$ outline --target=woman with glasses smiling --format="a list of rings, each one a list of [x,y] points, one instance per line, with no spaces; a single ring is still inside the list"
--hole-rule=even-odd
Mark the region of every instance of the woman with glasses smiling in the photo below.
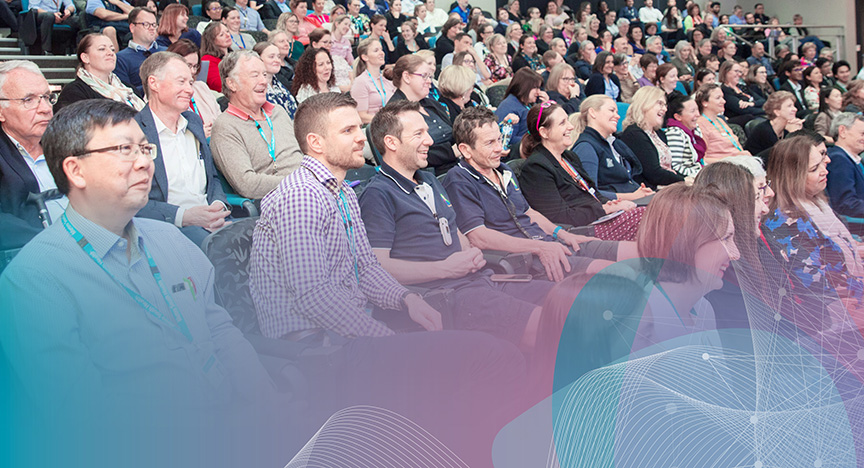
[[[101,99],[106,98],[125,103],[139,111],[144,108],[145,104],[129,87],[125,86],[113,72],[116,64],[116,56],[112,42],[108,37],[99,33],[93,33],[84,37],[78,45],[77,54],[78,63],[76,75],[76,79],[64,86],[59,99],[55,98],[55,112],[66,106],[75,102],[87,99]]]
[[[212,22],[220,22],[221,20],[223,7],[219,0],[208,0],[203,3],[203,13],[206,18],[206,20],[199,22],[196,27],[199,32],[203,34],[205,28]]]
[[[560,63],[552,68],[546,84],[546,88],[549,99],[559,104],[568,115],[577,113],[582,100],[586,97],[584,90],[575,77],[575,71],[572,66],[566,63]]]

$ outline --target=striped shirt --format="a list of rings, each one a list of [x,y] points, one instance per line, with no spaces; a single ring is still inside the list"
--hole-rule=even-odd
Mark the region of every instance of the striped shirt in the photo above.
[[[670,126],[666,130],[666,135],[667,143],[672,155],[672,170],[684,177],[694,176],[700,171],[703,166],[698,162],[698,155],[688,135],[680,128]],[[698,126],[695,131],[697,135],[701,136]]]
[[[340,186],[336,178],[322,163],[308,156],[304,156],[300,168],[284,179],[279,186],[262,200],[260,217],[253,236],[253,248],[250,261],[250,288],[256,307],[262,333],[273,339],[295,331],[323,328],[347,337],[390,335],[394,332],[365,312],[367,302],[386,309],[401,309],[406,289],[381,267],[370,246],[356,196],[351,188],[343,181]]]

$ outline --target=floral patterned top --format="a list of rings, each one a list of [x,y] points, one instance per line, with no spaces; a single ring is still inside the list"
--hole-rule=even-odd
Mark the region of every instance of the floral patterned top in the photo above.
[[[861,270],[857,257],[855,244],[848,230],[826,205],[822,208],[811,205],[806,218],[791,218],[778,209],[766,216],[763,222],[762,231],[765,237],[770,239],[777,247],[773,253],[786,267],[786,272],[807,289],[804,295],[824,301],[825,298],[847,297],[861,300],[864,295],[864,278],[854,273]],[[820,219],[814,219],[813,213]]]
[[[507,56],[507,64],[500,64],[495,58],[494,54],[488,54],[484,60],[484,64],[489,68],[491,75],[491,81],[496,82],[512,77],[511,58]]]

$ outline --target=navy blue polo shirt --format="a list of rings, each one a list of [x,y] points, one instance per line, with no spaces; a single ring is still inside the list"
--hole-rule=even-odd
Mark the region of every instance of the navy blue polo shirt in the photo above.
[[[437,215],[448,220],[451,232],[452,242],[449,246],[444,243],[438,221],[424,202],[415,191],[418,184],[406,178],[385,163],[381,167],[379,173],[372,177],[359,198],[359,204],[370,244],[373,249],[390,249],[390,258],[411,261],[440,261],[461,250],[456,224],[456,214],[443,187],[432,173],[425,171],[416,171],[414,178],[420,182],[424,182],[432,187]]]
[[[455,209],[459,229],[464,235],[481,226],[515,237],[534,237],[549,241],[555,240],[541,229],[526,213],[530,206],[520,190],[515,176],[506,164],[502,163],[497,170],[502,181],[506,183],[506,197],[502,198],[493,183],[476,171],[468,162],[462,160],[448,172],[444,180],[444,186],[450,196]],[[512,208],[512,212],[522,229],[518,227],[512,216],[508,205]],[[522,228],[528,235],[523,233]]]

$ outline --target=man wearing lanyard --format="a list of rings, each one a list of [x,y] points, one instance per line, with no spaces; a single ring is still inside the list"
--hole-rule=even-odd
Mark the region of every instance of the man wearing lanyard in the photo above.
[[[864,168],[862,164],[860,155],[864,150],[864,116],[844,111],[832,120],[831,133],[835,140],[835,145],[828,149],[828,155],[831,160],[828,165],[827,193],[829,197],[831,207],[839,214],[857,218],[864,218]]]
[[[136,7],[129,14],[129,26],[132,37],[127,47],[116,54],[117,60],[114,72],[123,83],[133,88],[139,95],[143,95],[142,82],[139,73],[142,63],[151,55],[156,52],[166,50],[155,42],[157,35],[157,20],[154,12],[145,8]]]
[[[429,289],[450,289],[454,291],[446,306],[453,317],[455,328],[486,331],[530,350],[534,343],[541,310],[539,306],[553,285],[548,281],[532,281],[525,283],[503,282],[493,283],[488,275],[480,272],[485,264],[481,250],[469,245],[468,239],[456,229],[456,214],[445,191],[434,175],[423,170],[427,165],[426,159],[432,140],[417,102],[404,100],[391,103],[376,114],[371,124],[373,144],[382,152],[384,161],[378,174],[373,177],[359,198],[363,219],[373,251],[384,268],[400,282]]]
[[[228,110],[217,117],[211,139],[211,145],[215,162],[233,189],[242,196],[259,200],[276,187],[287,176],[299,167],[302,155],[294,133],[294,121],[283,108],[266,101],[266,90],[270,80],[263,62],[257,53],[250,51],[239,51],[228,54],[220,64],[224,93],[229,100]]]
[[[0,250],[19,248],[42,230],[44,223],[57,222],[68,204],[65,197],[45,201],[49,219],[40,219],[39,206],[27,201],[30,193],[38,194],[56,187],[45,159],[41,141],[44,132],[53,115],[52,102],[56,102],[56,94],[51,94],[48,82],[34,63],[27,61],[7,61],[0,64],[0,80],[2,84],[0,91]]]
[[[158,153],[155,159],[155,173],[148,203],[137,215],[174,224],[199,246],[209,233],[225,225],[225,218],[230,215],[230,209],[216,171],[204,131],[202,120],[189,107],[194,78],[182,57],[176,54],[167,52],[156,52],[141,65],[141,75],[144,80],[148,104],[135,118],[150,141],[157,145]]]
[[[263,31],[266,34],[270,34],[264,25],[259,13],[254,9],[248,6],[249,0],[236,0],[236,8],[240,15],[241,19],[241,30]]]
[[[364,165],[363,149],[366,141],[354,100],[345,94],[323,93],[310,97],[299,106],[295,120],[295,133],[305,154],[301,166],[261,201],[261,216],[255,228],[250,266],[250,287],[263,335],[308,344],[318,354],[329,352],[326,369],[300,358],[300,367],[309,370],[310,393],[319,396],[312,405],[342,408],[358,401],[391,409],[429,430],[470,464],[471,454],[459,449],[491,452],[488,445],[478,443],[477,437],[485,432],[484,424],[493,421],[495,410],[505,408],[500,391],[509,392],[521,372],[513,367],[521,358],[515,346],[486,334],[461,331],[440,331],[397,334],[367,312],[367,304],[398,312],[428,330],[442,330],[441,316],[418,295],[403,287],[381,267],[371,249],[354,191],[343,181],[348,170]],[[479,429],[462,419],[476,417]]]
[[[579,243],[588,239],[570,233],[550,221],[529,206],[521,192],[513,172],[500,159],[503,150],[496,116],[487,108],[468,108],[458,117],[454,126],[454,137],[462,157],[456,167],[450,170],[444,180],[444,187],[450,195],[456,213],[459,230],[467,236],[473,246],[484,249],[512,252],[531,252],[536,258],[534,269],[536,273],[545,273],[550,281],[560,281],[568,274],[599,271],[618,258],[618,244],[599,241],[589,242],[582,248]]]
[[[40,32],[41,43],[41,47],[44,53],[52,53],[52,36],[53,24],[65,25],[71,28],[72,37],[77,36],[77,33],[80,28],[78,18],[73,16],[76,10],[72,0],[38,0],[30,3],[30,8],[37,11],[37,21]]]
[[[124,104],[105,99],[80,101],[62,109],[48,127],[43,138],[46,159],[60,191],[68,196],[70,206],[57,222],[34,238],[9,265],[0,279],[0,343],[21,387],[16,404],[32,404],[34,411],[21,411],[39,426],[39,442],[56,448],[43,456],[61,456],[65,466],[137,466],[144,463],[129,454],[145,449],[152,463],[164,466],[159,457],[172,457],[172,463],[182,459],[185,437],[192,433],[201,437],[210,428],[194,416],[199,409],[209,417],[243,402],[276,401],[275,389],[255,352],[214,297],[213,268],[205,256],[171,224],[132,217],[148,203],[156,151],[133,119],[136,111]],[[155,455],[153,447],[170,440],[172,449]],[[76,456],[101,459],[102,463],[77,463]],[[73,447],[79,442],[89,448],[76,453]],[[191,451],[209,450],[196,445]]]

